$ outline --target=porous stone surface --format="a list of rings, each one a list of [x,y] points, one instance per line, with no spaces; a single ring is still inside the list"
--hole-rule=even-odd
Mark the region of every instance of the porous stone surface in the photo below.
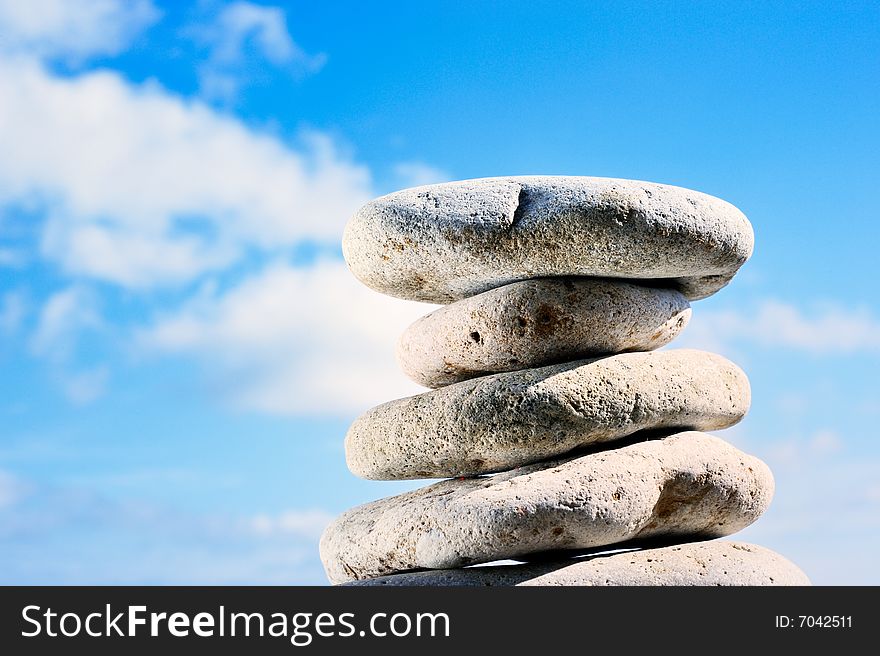
[[[320,541],[321,557],[330,582],[338,583],[425,568],[454,568],[551,550],[591,548],[634,540],[706,538],[728,535],[748,526],[767,508],[773,493],[773,476],[764,463],[716,437],[698,432],[687,432],[611,450],[528,466],[489,477],[447,480],[414,491],[368,503],[345,512],[326,529]]]
[[[653,350],[671,342],[687,325],[691,312],[687,299],[677,290],[644,287],[619,281],[576,278],[549,278],[523,281],[490,290],[440,308],[413,323],[398,341],[397,358],[402,370],[417,383],[434,388],[486,374],[530,368],[605,354]]]
[[[362,207],[346,225],[342,251],[353,273],[367,285],[382,293],[412,300],[447,303],[520,280],[538,277],[569,276],[667,280],[692,300],[709,296],[728,283],[753,250],[753,231],[746,217],[733,205],[703,193],[656,183],[606,178],[554,176],[527,176],[469,180],[407,189],[373,200]]]
[[[681,429],[716,430],[736,424],[746,413],[750,402],[750,386],[742,369],[719,355],[696,350],[680,349],[642,353],[632,353],[477,378],[377,406],[354,421],[345,438],[346,459],[351,472],[364,478],[384,480],[463,476],[500,471],[564,454],[578,447],[621,438],[646,429]]]
[[[771,550],[751,544],[729,541],[709,541],[603,555],[538,564],[506,565],[412,572],[351,582],[346,585],[369,586],[683,586],[798,586],[810,585],[809,579],[795,564]]]

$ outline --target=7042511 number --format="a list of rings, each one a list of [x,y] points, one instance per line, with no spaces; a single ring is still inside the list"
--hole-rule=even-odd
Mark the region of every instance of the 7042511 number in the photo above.
[[[798,615],[799,625],[802,628],[852,628],[852,616],[840,616],[828,615],[822,616]]]

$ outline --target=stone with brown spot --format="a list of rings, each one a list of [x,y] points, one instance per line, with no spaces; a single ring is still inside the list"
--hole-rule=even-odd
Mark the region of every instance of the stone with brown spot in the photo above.
[[[753,522],[767,508],[773,493],[773,477],[765,464],[716,437],[698,432],[683,432],[665,438],[524,467],[489,477],[447,480],[414,491],[359,506],[344,513],[327,528],[320,541],[321,556],[330,582],[339,583],[424,568],[446,569],[554,550],[585,549],[641,540],[685,541],[692,537],[709,538],[732,534]]]
[[[417,383],[434,388],[486,374],[531,368],[606,354],[656,349],[672,341],[687,325],[691,312],[687,299],[677,290],[645,287],[620,281],[575,278],[550,278],[522,281],[487,291],[440,308],[413,323],[398,341],[397,358],[403,371]]]

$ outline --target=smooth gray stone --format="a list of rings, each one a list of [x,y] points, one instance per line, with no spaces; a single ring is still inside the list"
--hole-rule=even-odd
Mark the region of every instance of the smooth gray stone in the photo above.
[[[740,266],[752,255],[753,231],[746,217],[730,203],[699,192],[648,182],[592,177],[526,176],[469,180],[406,189],[368,202],[348,221],[343,238],[343,253],[353,273],[366,285],[385,294],[418,301],[447,303],[516,281],[538,277],[569,276],[668,280],[691,300],[707,297],[728,283]]]
[[[409,326],[398,342],[397,359],[403,371],[417,383],[434,388],[487,374],[531,368],[606,354],[656,349],[672,341],[686,326],[692,312],[687,299],[677,290],[645,287],[619,281],[578,278],[548,278],[522,281],[490,290],[437,309]]]
[[[487,477],[449,480],[353,508],[340,516],[325,530],[320,542],[320,555],[330,582],[339,583],[426,568],[446,569],[561,549],[586,549],[636,540],[706,538],[732,534],[753,522],[768,507],[774,488],[771,471],[762,461],[707,433],[687,432],[660,439],[557,461],[546,462]]]
[[[811,585],[808,577],[796,565],[777,553],[760,546],[732,541],[709,541],[641,550],[599,555],[539,564],[485,566],[404,573],[351,582],[345,585],[356,586],[800,586]]]
[[[682,349],[639,353],[632,353],[477,378],[377,406],[359,417],[351,426],[345,438],[346,459],[350,470],[359,477],[382,480],[440,478],[496,472],[558,456],[582,446],[619,439],[645,429],[683,429],[716,430],[734,425],[746,414],[750,403],[750,389],[747,377],[739,367],[719,355],[696,350]]]

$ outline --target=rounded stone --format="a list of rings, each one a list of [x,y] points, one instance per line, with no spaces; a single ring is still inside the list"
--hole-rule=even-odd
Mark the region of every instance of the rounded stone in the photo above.
[[[447,303],[516,281],[538,277],[573,276],[661,280],[681,290],[691,300],[709,296],[728,283],[740,266],[752,255],[753,231],[746,217],[730,203],[702,193],[668,185],[620,179],[559,176],[526,176],[469,180],[406,189],[374,200],[362,207],[347,224],[343,238],[343,253],[353,273],[365,284],[384,294],[420,301]]]
[[[699,432],[685,432],[616,449],[528,466],[489,477],[446,480],[414,491],[368,503],[345,512],[326,529],[320,541],[321,558],[330,582],[338,583],[425,568],[436,569],[454,568],[553,550],[583,549],[651,539],[683,541],[729,535],[752,523],[767,508],[773,493],[773,475],[764,463],[716,437]]]
[[[687,325],[691,312],[687,299],[677,290],[645,287],[618,281],[576,278],[549,278],[522,281],[487,291],[440,308],[413,323],[403,334],[398,343],[397,358],[402,370],[417,383],[434,388],[486,374],[518,370],[612,353],[653,350],[671,342]]]
[[[351,582],[346,585],[369,586],[654,586],[810,586],[809,578],[795,564],[773,551],[756,545],[730,541],[709,541],[657,548],[598,555],[539,564],[504,565],[427,571],[398,574]]]
[[[738,366],[717,354],[687,349],[631,353],[476,378],[377,406],[359,417],[350,428],[344,441],[348,468],[362,478],[385,480],[455,477],[495,472],[558,456],[579,447],[618,439],[646,429],[683,429],[716,430],[735,425],[746,413],[750,403],[750,389],[747,377]]]

